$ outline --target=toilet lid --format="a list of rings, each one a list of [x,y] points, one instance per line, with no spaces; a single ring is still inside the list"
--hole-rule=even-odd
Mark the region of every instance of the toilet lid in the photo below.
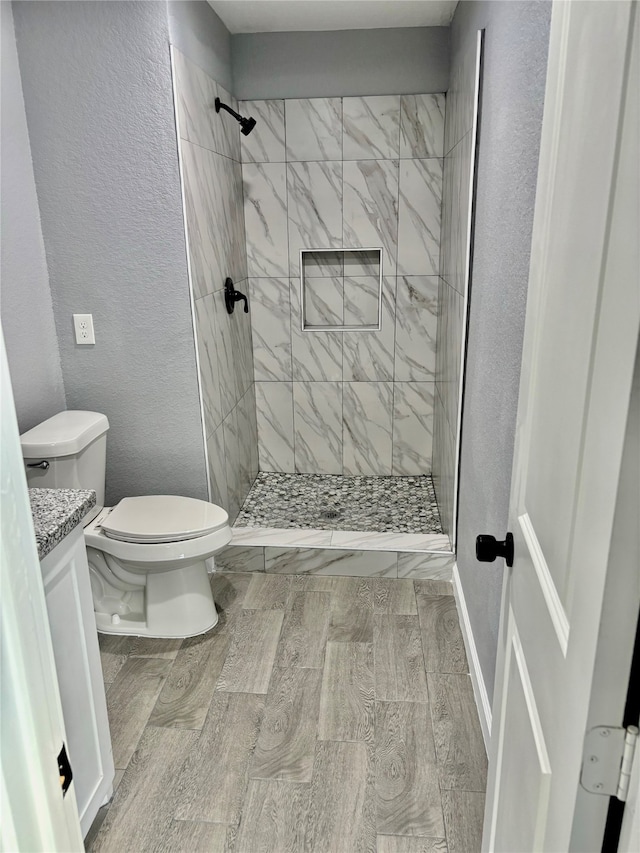
[[[186,497],[158,495],[150,496],[124,498],[106,517],[101,523],[104,533],[110,538],[128,542],[153,543],[164,543],[192,539],[203,536],[227,525],[228,516],[225,510],[209,502]]]

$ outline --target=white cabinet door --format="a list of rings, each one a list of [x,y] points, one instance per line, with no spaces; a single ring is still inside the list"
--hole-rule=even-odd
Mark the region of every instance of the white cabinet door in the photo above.
[[[0,333],[0,581],[2,589],[0,700],[2,712],[1,738],[2,790],[0,833],[0,849],[6,851],[84,851],[73,782],[63,798],[56,758],[65,740],[65,731],[28,497],[22,457],[3,340]]]
[[[114,771],[106,704],[87,559],[82,527],[77,527],[42,560],[41,568],[67,737],[67,749],[74,775],[75,789],[83,836],[87,833],[101,805],[112,795]]]
[[[637,8],[623,2],[554,3],[533,237],[522,375],[510,510],[510,527],[515,539],[515,563],[505,574],[483,850],[512,853],[572,850],[582,751],[595,668],[608,569],[625,574],[630,594],[637,588],[638,567],[628,562],[610,567],[614,517],[640,321],[638,159],[638,69],[631,68],[633,39],[637,46]],[[599,839],[594,837],[592,850],[600,850]]]

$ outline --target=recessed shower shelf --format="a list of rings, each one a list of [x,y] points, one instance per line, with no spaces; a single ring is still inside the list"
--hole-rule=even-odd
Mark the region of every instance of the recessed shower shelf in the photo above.
[[[300,249],[300,294],[302,310],[302,330],[313,332],[368,332],[382,330],[382,248]]]

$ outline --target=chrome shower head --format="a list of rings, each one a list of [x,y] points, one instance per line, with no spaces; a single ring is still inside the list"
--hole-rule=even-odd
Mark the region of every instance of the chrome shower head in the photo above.
[[[235,118],[241,124],[241,133],[246,136],[250,134],[253,129],[256,125],[256,120],[252,117],[243,117],[221,101],[219,97],[216,97],[215,102],[215,107],[216,113],[219,113],[221,109],[225,110]]]

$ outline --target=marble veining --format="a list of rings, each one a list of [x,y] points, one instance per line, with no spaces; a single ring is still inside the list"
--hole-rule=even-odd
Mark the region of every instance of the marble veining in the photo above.
[[[237,518],[234,533],[234,544],[248,544],[252,536],[250,528],[268,528],[293,531],[289,541],[278,540],[281,545],[296,543],[299,529],[345,531],[345,536],[334,541],[314,541],[307,544],[330,544],[353,548],[363,533],[380,534],[439,534],[441,538],[432,542],[433,550],[441,550],[449,544],[443,535],[431,477],[390,477],[368,476],[349,477],[322,475],[273,473],[260,472]],[[269,544],[277,540],[275,534],[258,542],[253,539],[253,544]],[[397,540],[386,539],[390,550],[396,550]],[[421,543],[419,539],[412,543],[415,548]]]
[[[299,251],[304,248],[342,248],[343,196],[343,162],[329,161],[331,162],[311,162],[289,163],[287,167],[288,227],[290,275],[299,275]]]
[[[396,312],[395,381],[429,381],[434,379],[435,367],[435,351],[437,331],[438,276],[404,276],[397,279]]]
[[[289,278],[254,278],[249,280],[249,286],[251,302],[251,319],[253,342],[255,378],[258,381],[291,380],[292,376],[290,317]]]
[[[444,157],[444,138],[445,96],[441,94],[425,94],[423,95],[403,95],[401,99],[401,113],[400,158],[417,158]]]
[[[49,553],[74,529],[80,524],[82,520],[96,504],[96,493],[92,490],[62,489],[29,488],[29,495],[38,555],[41,560]]]
[[[381,329],[373,332],[360,332],[343,335],[343,381],[393,381],[394,369],[396,282],[395,277],[385,277],[383,281],[382,294],[382,312]]]
[[[214,302],[215,294],[210,294],[194,301],[196,328],[196,338],[199,363],[200,385],[208,433],[221,423],[223,415],[218,355],[216,347],[216,327]]]
[[[434,397],[435,385],[430,382],[395,382],[394,386],[393,415],[393,450],[392,471],[393,475],[419,475],[426,464],[430,469],[432,453]]]
[[[285,162],[285,143],[284,100],[252,100],[240,102],[240,112],[244,115],[256,118],[257,124],[248,136],[241,135],[241,142],[242,162],[247,163],[281,162]]]
[[[255,277],[288,276],[287,231],[287,196],[285,164],[269,163],[259,164],[249,163],[242,166],[244,194],[244,206],[247,252],[247,262],[249,275]]]
[[[224,430],[222,424],[207,437],[207,450],[208,470],[210,486],[210,498],[212,502],[227,509],[229,504],[227,484],[226,461],[224,442]]]
[[[400,128],[400,96],[390,96],[356,97],[344,97],[343,102],[343,160],[378,159],[393,159],[399,156]]]
[[[266,573],[362,577],[397,577],[397,556],[395,552],[333,549],[310,549],[265,547],[265,569]]]
[[[342,378],[343,333],[337,332],[319,332],[303,331],[300,301],[299,279],[290,279],[292,361],[293,380],[306,381],[339,382]]]
[[[345,276],[343,286],[343,315],[345,325],[364,326],[378,325],[379,303],[379,293],[380,285],[379,278],[375,276]]]
[[[393,385],[388,382],[352,382],[344,384],[343,401],[343,473],[347,475],[390,475],[392,466],[392,417]]]
[[[258,471],[258,432],[254,391],[254,374],[251,315],[237,310],[230,318],[224,306],[223,285],[229,275],[239,290],[248,294],[247,247],[243,209],[243,176],[240,161],[240,136],[238,124],[226,113],[215,114],[214,104],[216,95],[235,110],[236,100],[201,69],[173,48],[174,82],[189,257],[190,283],[194,300],[194,315],[198,361],[211,500],[225,508],[233,520]],[[286,212],[282,230],[286,240]],[[287,268],[286,249],[282,257]],[[265,205],[274,199],[271,192]],[[284,174],[282,170],[282,186],[284,195]]]
[[[315,99],[290,99],[285,101],[285,124],[287,161],[342,160],[342,102],[340,98],[317,98]]]
[[[336,276],[312,278],[307,276],[305,280],[304,290],[305,296],[305,309],[304,316],[305,326],[320,325],[342,326],[345,321],[345,280],[341,277]]]
[[[191,267],[191,277],[195,298],[201,297],[222,287],[225,278],[228,274],[236,281],[246,277],[243,263],[245,239],[241,221],[240,193],[242,187],[235,182],[234,168],[241,168],[229,159],[183,140],[181,146],[186,216]]]
[[[342,474],[342,382],[293,382],[294,420],[295,462],[297,473],[318,474],[323,473]]]
[[[441,204],[442,186],[442,161],[438,159],[400,160],[400,187],[398,235],[398,274],[439,274]]]
[[[220,123],[215,121],[215,99],[218,95],[217,83],[201,69],[189,60],[176,48],[172,47],[174,82],[176,97],[178,131],[181,138],[220,154],[227,154],[226,140]]]
[[[269,547],[310,549],[308,548],[347,549],[354,551],[390,551],[412,558],[408,574],[416,571],[424,561],[430,565],[432,556],[437,562],[433,566],[445,565],[444,560],[448,561],[449,572],[451,572],[453,560],[449,538],[446,534],[424,533],[388,533],[336,530],[332,531],[309,528],[242,527],[236,526],[232,528],[233,538],[232,549],[239,551]],[[237,571],[264,570],[236,568]],[[442,577],[435,572],[433,577]],[[419,578],[428,574],[417,574]]]
[[[398,160],[362,160],[360,161],[348,161],[344,163],[344,241],[350,248],[383,246],[383,274],[395,275],[398,234]]]
[[[214,117],[210,117],[214,125],[222,134],[224,149],[220,152],[226,156],[237,161],[241,159],[240,127],[234,118],[224,110],[216,115],[214,107]],[[218,83],[216,83],[218,97],[236,112],[238,112],[239,105],[237,99],[223,87]]]
[[[276,471],[293,473],[295,469],[294,456],[293,403],[293,390],[291,382],[264,382],[256,381],[256,400],[259,443],[260,470],[264,472]]]

